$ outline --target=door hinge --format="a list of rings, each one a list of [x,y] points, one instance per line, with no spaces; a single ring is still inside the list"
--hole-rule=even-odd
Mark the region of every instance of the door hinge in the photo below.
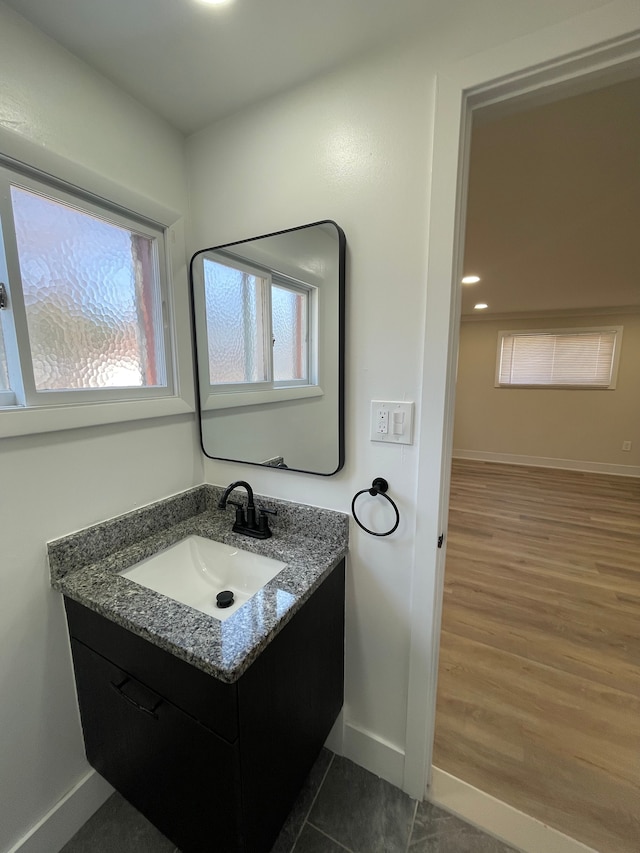
[[[0,281],[0,310],[8,308],[8,296],[5,284]]]
[[[444,535],[443,533],[439,535],[438,540],[437,546],[439,549],[442,548],[444,541]]]

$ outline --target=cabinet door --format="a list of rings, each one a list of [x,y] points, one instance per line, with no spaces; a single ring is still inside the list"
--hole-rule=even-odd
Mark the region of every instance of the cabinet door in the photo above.
[[[230,743],[236,742],[238,735],[237,692],[236,685],[223,683],[148,641],[73,600],[64,597],[70,635],[103,657],[114,662],[132,676],[142,682]]]
[[[185,853],[209,853],[213,850],[241,851],[239,809],[239,764],[236,744],[228,744],[148,687],[78,641],[72,640],[78,695],[87,755],[90,764],[161,831]]]
[[[240,743],[247,849],[253,853],[268,853],[343,704],[344,664],[344,561],[326,579],[251,666],[238,682],[240,719]]]

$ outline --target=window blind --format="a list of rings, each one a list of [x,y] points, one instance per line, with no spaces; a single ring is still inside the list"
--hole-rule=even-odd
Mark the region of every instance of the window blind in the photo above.
[[[612,385],[615,350],[618,331],[613,329],[576,332],[501,332],[501,341],[498,382],[499,386],[538,386],[608,388]]]

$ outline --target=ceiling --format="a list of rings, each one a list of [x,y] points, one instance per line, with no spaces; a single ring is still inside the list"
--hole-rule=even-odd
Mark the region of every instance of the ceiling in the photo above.
[[[479,316],[473,305],[483,301],[490,307],[481,316],[496,313],[558,312],[640,305],[640,77],[523,111],[495,119],[477,121],[473,126],[468,197],[464,273],[480,275],[480,283],[463,286],[463,315]]]
[[[6,4],[186,134],[253,102],[299,84],[379,46],[387,46],[425,26],[439,27],[458,12],[469,0],[297,0],[239,0],[227,7],[208,7],[192,0],[34,0],[6,0]]]

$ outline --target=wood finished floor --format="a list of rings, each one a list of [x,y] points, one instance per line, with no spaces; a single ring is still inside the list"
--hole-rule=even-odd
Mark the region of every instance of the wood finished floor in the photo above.
[[[453,466],[440,657],[434,765],[604,853],[638,853],[640,849],[640,479],[457,460]]]

